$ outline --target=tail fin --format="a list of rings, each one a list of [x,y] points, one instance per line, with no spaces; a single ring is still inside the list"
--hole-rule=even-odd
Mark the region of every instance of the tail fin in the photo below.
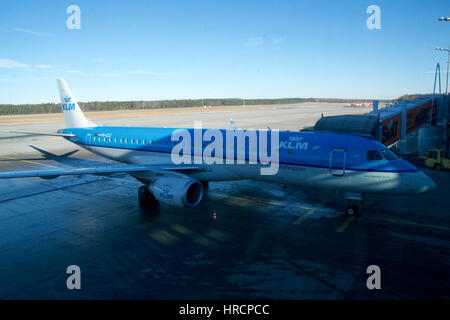
[[[57,82],[61,99],[62,106],[62,110],[64,114],[65,125],[68,128],[93,127],[98,126],[86,118],[80,108],[77,102],[73,96],[64,79],[60,78],[62,79],[57,79]]]

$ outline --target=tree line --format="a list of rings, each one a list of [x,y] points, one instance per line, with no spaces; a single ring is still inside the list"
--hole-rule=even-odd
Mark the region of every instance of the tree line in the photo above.
[[[229,98],[227,99],[196,99],[174,100],[140,101],[111,101],[79,102],[80,108],[84,111],[103,111],[126,110],[139,110],[146,109],[169,108],[197,107],[206,106],[212,107],[244,105],[248,106],[255,105],[284,104],[290,104],[306,102],[327,102],[348,103],[364,101],[364,99],[350,99],[316,98],[291,98],[269,99],[249,99]],[[28,114],[51,113],[57,113],[61,112],[61,104],[57,103],[43,103],[41,104],[23,104],[19,105],[7,104],[0,104],[0,115],[17,115]]]

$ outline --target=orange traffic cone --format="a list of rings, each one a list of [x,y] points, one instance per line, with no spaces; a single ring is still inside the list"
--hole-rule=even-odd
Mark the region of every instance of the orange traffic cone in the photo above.
[[[215,222],[217,222],[217,217],[216,212],[214,209],[212,221]]]

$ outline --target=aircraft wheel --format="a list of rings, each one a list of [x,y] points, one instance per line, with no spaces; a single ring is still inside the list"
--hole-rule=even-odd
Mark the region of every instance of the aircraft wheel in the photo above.
[[[441,170],[442,168],[441,164],[435,164],[434,168],[437,170]]]
[[[358,214],[359,210],[358,206],[356,205],[350,205],[352,206],[348,206],[345,211],[345,215],[348,216],[354,216]]]

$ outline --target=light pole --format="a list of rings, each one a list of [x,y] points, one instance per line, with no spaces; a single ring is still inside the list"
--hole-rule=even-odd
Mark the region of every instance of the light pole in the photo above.
[[[448,94],[448,76],[450,60],[450,47],[449,45],[449,49],[437,48],[435,49],[438,50],[443,51],[447,51],[448,55],[447,66],[447,71],[446,80],[447,78],[446,87],[446,94]],[[450,133],[449,128],[447,123],[447,131],[446,144],[446,148],[447,156],[449,156],[450,150],[449,146],[450,140]],[[449,22],[450,20],[450,18],[448,17],[440,17],[438,20],[438,21],[443,22]]]
[[[446,94],[448,94],[448,75],[449,71],[450,57],[450,47],[449,45],[449,49],[439,48],[441,47],[436,48],[436,50],[441,51],[446,51],[448,55],[447,65],[446,78]]]

